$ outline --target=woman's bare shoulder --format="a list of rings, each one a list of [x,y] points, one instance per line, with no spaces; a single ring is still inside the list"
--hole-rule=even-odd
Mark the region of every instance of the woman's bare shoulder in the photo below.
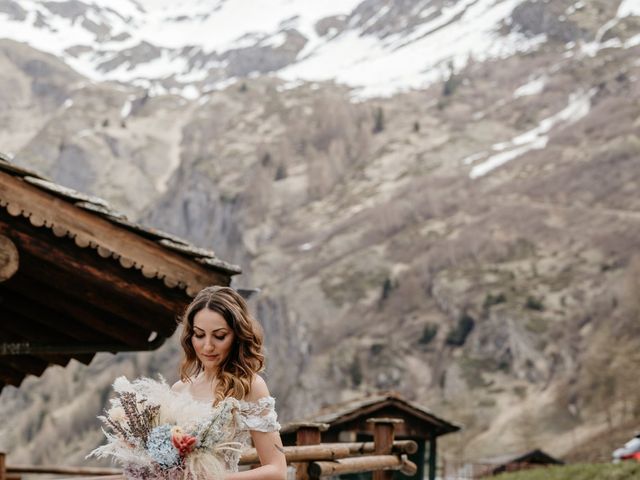
[[[253,378],[251,383],[250,390],[246,398],[247,401],[254,402],[264,397],[269,397],[270,395],[266,382],[261,376],[256,374]]]
[[[187,389],[188,385],[184,382],[181,380],[176,381],[171,387],[171,390],[175,392],[183,392],[187,391]]]

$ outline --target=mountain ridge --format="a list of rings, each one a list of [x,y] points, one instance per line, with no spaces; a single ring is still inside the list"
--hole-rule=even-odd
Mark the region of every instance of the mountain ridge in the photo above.
[[[57,55],[78,71],[94,80],[109,80],[130,83],[160,92],[178,93],[191,98],[204,91],[220,88],[247,75],[272,73],[293,82],[334,79],[360,89],[360,96],[387,95],[411,88],[423,88],[447,75],[447,62],[454,61],[456,68],[462,68],[470,55],[483,59],[503,56],[538,48],[545,40],[540,32],[551,30],[548,17],[538,18],[540,7],[532,14],[526,5],[537,3],[520,0],[462,0],[455,2],[436,0],[417,2],[384,2],[380,0],[325,2],[311,7],[308,2],[272,0],[259,6],[242,0],[219,1],[213,5],[195,0],[180,5],[120,0],[115,7],[111,2],[84,2],[80,0],[50,1],[30,0],[18,3],[14,0],[4,0],[0,15],[0,24],[7,37],[26,42],[37,48]],[[628,6],[621,11],[627,15]]]

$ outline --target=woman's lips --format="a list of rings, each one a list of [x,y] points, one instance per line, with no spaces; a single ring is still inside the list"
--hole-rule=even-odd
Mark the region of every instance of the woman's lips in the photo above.
[[[209,355],[203,354],[204,357],[209,360],[214,360],[218,358],[218,355]]]

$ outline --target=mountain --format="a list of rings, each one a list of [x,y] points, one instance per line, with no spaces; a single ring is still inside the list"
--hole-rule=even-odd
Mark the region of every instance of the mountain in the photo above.
[[[120,0],[116,2],[105,0],[84,1],[2,0],[0,25],[5,37],[24,42],[44,52],[52,53],[89,78],[124,82],[144,87],[157,93],[170,92],[194,98],[201,92],[219,88],[247,76],[274,74],[291,82],[332,80],[359,87],[361,95],[370,96],[423,87],[446,76],[448,62],[461,69],[471,57],[481,60],[506,57],[518,52],[531,51],[550,39],[578,42],[588,42],[591,17],[580,14],[586,9],[581,2],[570,5],[562,18],[548,18],[540,3],[520,0],[424,0],[420,1],[340,0],[309,3],[302,0],[267,0],[256,3],[245,0],[187,0],[183,2]],[[635,2],[628,0],[620,9],[623,16],[633,11]]]
[[[244,267],[236,285],[262,289],[252,306],[266,329],[269,381],[284,420],[303,416],[322,406],[378,389],[395,389],[467,428],[443,443],[443,455],[460,460],[542,445],[559,457],[621,425],[636,425],[640,414],[633,366],[638,362],[640,319],[637,289],[640,284],[640,168],[640,4],[636,1],[404,1],[326,2],[312,6],[296,1],[265,1],[252,10],[241,1],[184,3],[184,7],[162,2],[0,1],[0,24],[7,39],[0,42],[1,149],[14,153],[15,161],[38,169],[60,183],[104,197],[133,218],[189,239]],[[109,381],[119,374],[150,374],[159,370],[172,379],[176,342],[152,354],[102,356],[94,366],[51,370],[0,396],[0,424],[16,426],[5,433],[10,462],[77,462],[101,438],[92,417],[107,396]],[[72,441],[52,442],[57,432]]]

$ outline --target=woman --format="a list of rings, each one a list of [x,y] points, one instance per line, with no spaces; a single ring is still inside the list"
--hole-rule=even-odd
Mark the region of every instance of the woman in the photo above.
[[[266,383],[258,374],[263,368],[264,358],[262,351],[262,335],[260,327],[250,314],[243,298],[234,290],[228,287],[207,287],[200,292],[187,308],[182,318],[183,328],[181,339],[184,355],[180,371],[181,380],[172,385],[172,391],[189,393],[197,401],[204,401],[216,404],[229,396],[239,400],[240,407],[237,417],[238,435],[236,440],[246,443],[250,434],[261,462],[261,467],[237,473],[238,454],[225,460],[230,471],[224,480],[284,480],[286,476],[286,466],[273,399],[270,395]]]

